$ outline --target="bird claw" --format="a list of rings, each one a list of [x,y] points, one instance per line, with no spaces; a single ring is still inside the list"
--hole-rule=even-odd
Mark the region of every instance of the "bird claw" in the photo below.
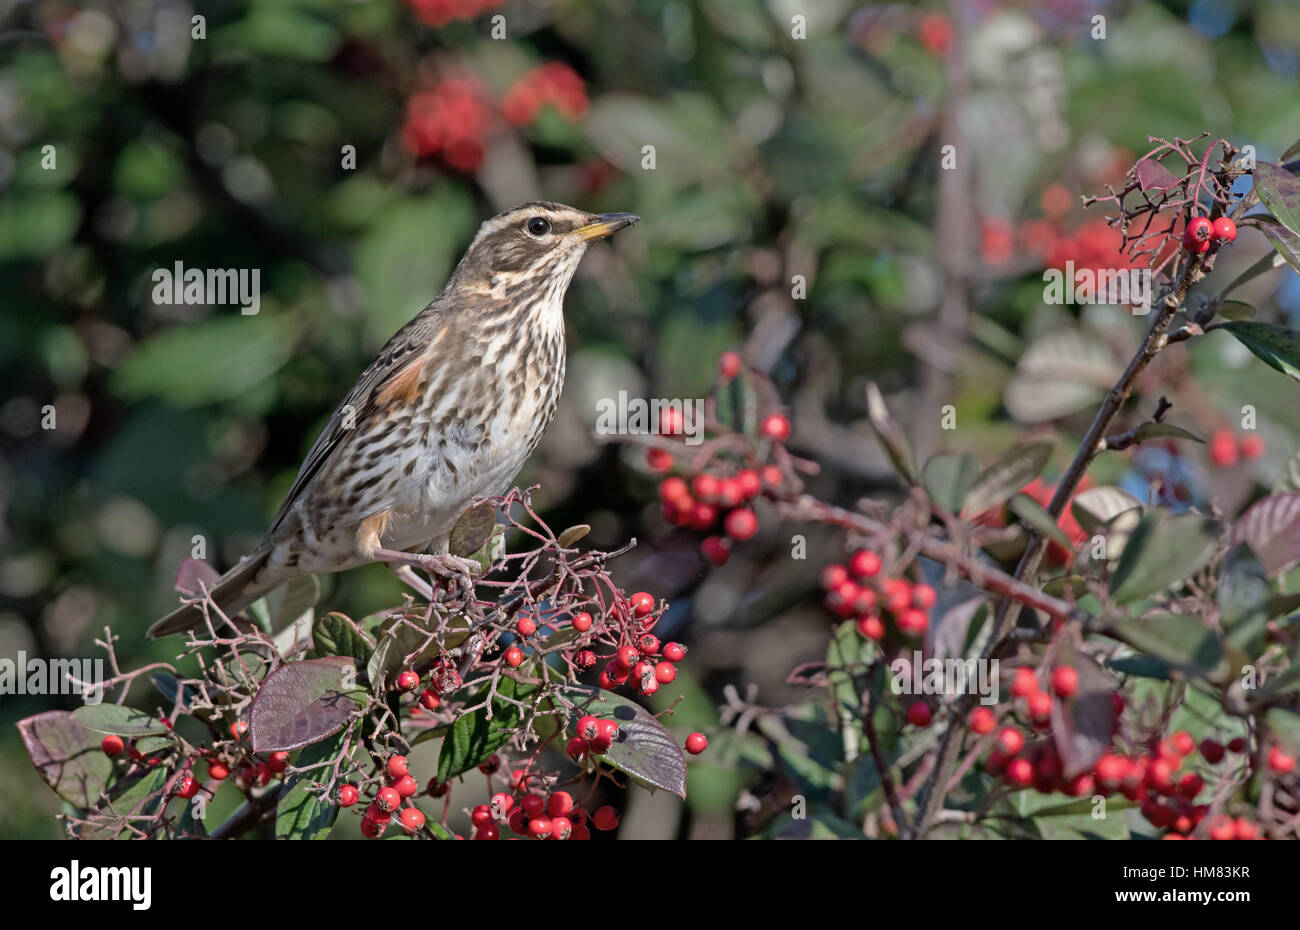
[[[474,576],[482,573],[482,568],[479,563],[471,559],[448,554],[424,554],[419,557],[421,567],[439,577],[455,583],[468,599],[474,592]]]

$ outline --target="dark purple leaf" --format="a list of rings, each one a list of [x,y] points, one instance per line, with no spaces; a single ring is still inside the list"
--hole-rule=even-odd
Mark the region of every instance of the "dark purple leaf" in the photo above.
[[[1259,162],[1253,171],[1255,191],[1263,204],[1269,209],[1279,222],[1293,233],[1300,234],[1300,179],[1288,171],[1275,164]]]
[[[1266,223],[1260,223],[1259,229],[1272,245],[1278,254],[1289,263],[1294,270],[1300,273],[1300,236],[1283,226]]]
[[[686,760],[682,749],[673,737],[656,718],[636,703],[608,692],[591,689],[592,700],[577,700],[575,719],[585,713],[616,721],[620,729],[619,738],[601,758],[649,789],[664,789],[684,799],[686,790]]]
[[[1165,191],[1179,184],[1179,178],[1173,174],[1160,163],[1151,159],[1144,159],[1137,164],[1137,174],[1139,183],[1143,191]]]
[[[250,733],[255,753],[290,750],[319,741],[341,729],[361,706],[353,693],[356,688],[356,661],[350,657],[333,656],[286,664],[264,679],[252,704],[249,715]]]
[[[1292,492],[1265,497],[1246,510],[1235,527],[1234,542],[1248,544],[1270,577],[1279,574],[1300,563],[1300,493]]]
[[[178,567],[175,583],[175,590],[182,594],[192,597],[201,595],[204,589],[211,590],[215,585],[220,576],[219,572],[205,561],[195,558],[186,558]]]
[[[1068,664],[1077,670],[1079,678],[1077,694],[1068,700],[1053,702],[1052,713],[1053,734],[1063,765],[1063,774],[1067,779],[1090,770],[1111,744],[1116,711],[1111,699],[1116,687],[1109,677],[1091,658],[1068,647],[1063,647],[1058,657],[1058,664]]]
[[[30,758],[38,772],[57,795],[77,808],[87,809],[94,804],[105,788],[113,768],[111,760],[101,752],[102,734],[91,730],[77,721],[67,711],[47,711],[19,721],[17,725]]]

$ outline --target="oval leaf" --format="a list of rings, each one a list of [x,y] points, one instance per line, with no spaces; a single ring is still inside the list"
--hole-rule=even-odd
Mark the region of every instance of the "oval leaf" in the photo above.
[[[570,723],[571,728],[582,714],[614,719],[620,727],[619,738],[601,758],[648,789],[663,789],[685,799],[686,787],[686,762],[684,752],[675,739],[657,719],[638,704],[608,692],[590,688],[590,699],[576,701],[577,709]]]
[[[1111,596],[1116,603],[1123,604],[1166,590],[1190,576],[1207,563],[1215,551],[1218,541],[1218,525],[1216,521],[1193,513],[1174,515],[1162,509],[1145,514],[1129,537],[1111,580]]]
[[[1300,380],[1300,333],[1282,326],[1249,321],[1229,321],[1219,327],[1230,333],[1257,357],[1276,370],[1296,380]]]
[[[1142,503],[1131,494],[1117,487],[1109,486],[1102,486],[1083,491],[1075,495],[1071,502],[1071,509],[1076,520],[1085,531],[1092,533],[1102,529],[1118,514],[1135,509],[1141,509]]]
[[[136,737],[164,734],[168,732],[166,728],[157,717],[136,709],[119,705],[99,704],[80,707],[72,712],[73,718],[81,724],[95,731],[106,734],[115,734],[126,737]]]
[[[921,483],[937,507],[952,513],[959,512],[967,494],[980,472],[980,462],[971,454],[955,455],[935,455],[926,462],[922,470]]]
[[[322,796],[314,786],[328,769],[319,768],[293,774],[285,784],[276,807],[275,833],[276,839],[325,839],[334,823],[339,809],[333,799]],[[343,730],[333,736],[306,747],[294,761],[294,765],[303,768],[335,759],[342,750],[348,731]]]
[[[1168,614],[1141,618],[1129,618],[1120,620],[1113,626],[1133,647],[1168,664],[1204,674],[1214,671],[1222,657],[1222,644],[1213,631],[1198,617],[1187,615],[1172,615]]]
[[[350,657],[333,656],[290,663],[279,668],[264,680],[253,701],[249,713],[250,734],[254,752],[286,751],[314,743],[340,730],[361,706],[353,693],[356,683],[356,661]]]
[[[1012,447],[980,474],[966,496],[962,511],[969,514],[979,514],[1006,501],[1014,494],[1041,474],[1051,456],[1056,443],[1050,438],[1030,439]]]
[[[1260,200],[1287,229],[1300,236],[1300,178],[1278,165],[1260,161],[1253,170],[1254,189]]]
[[[1246,510],[1235,527],[1234,542],[1248,544],[1270,577],[1277,575],[1300,563],[1300,493],[1292,492],[1265,497]]]
[[[114,764],[100,749],[103,733],[87,728],[66,711],[47,711],[19,721],[17,725],[29,757],[41,777],[60,798],[80,809],[90,808],[105,790]]]

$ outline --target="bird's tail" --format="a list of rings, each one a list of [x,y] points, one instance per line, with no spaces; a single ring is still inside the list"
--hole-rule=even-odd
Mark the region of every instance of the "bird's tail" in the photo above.
[[[271,550],[267,547],[242,560],[207,588],[209,598],[229,617],[233,617],[268,591],[277,586],[277,581],[257,581],[257,576],[266,563]],[[153,624],[146,633],[151,639],[193,630],[202,626],[204,622],[203,608],[199,605],[182,605]]]

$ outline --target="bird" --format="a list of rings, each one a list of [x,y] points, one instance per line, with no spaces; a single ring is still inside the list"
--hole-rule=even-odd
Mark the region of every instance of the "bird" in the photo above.
[[[426,598],[435,592],[415,572],[416,568],[441,578],[468,578],[478,564],[449,553],[449,535],[456,521],[475,501],[505,493],[554,417],[564,380],[566,359],[563,299],[587,247],[640,220],[633,213],[590,213],[555,202],[533,200],[484,221],[440,293],[389,340],[339,404],[309,452],[261,544],[206,588],[206,596],[230,618],[273,589],[306,574],[337,572],[378,560]],[[191,631],[206,623],[202,603],[183,604],[149,627],[151,639]]]

